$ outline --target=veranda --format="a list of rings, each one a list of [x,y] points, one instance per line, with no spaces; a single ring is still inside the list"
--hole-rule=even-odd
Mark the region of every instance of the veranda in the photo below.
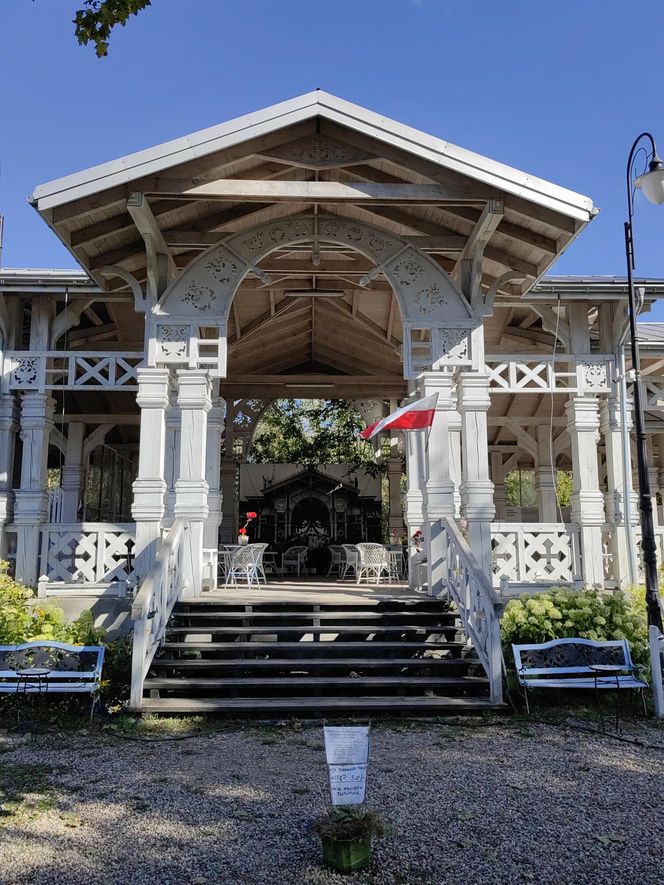
[[[428,136],[319,91],[262,111],[36,188],[32,203],[84,269],[80,272],[2,270],[3,382],[0,406],[0,518],[4,553],[13,560],[16,576],[46,595],[101,599],[137,594],[133,612],[146,662],[159,646],[174,602],[202,595],[208,553],[237,535],[235,481],[261,410],[276,398],[313,396],[349,400],[374,421],[407,398],[439,393],[431,435],[394,439],[386,462],[390,486],[390,527],[425,532],[428,594],[452,593],[472,642],[483,644],[487,668],[495,667],[499,595],[558,584],[618,587],[637,578],[638,515],[631,489],[629,384],[623,359],[627,288],[621,280],[545,277],[546,271],[596,214],[590,199]],[[664,487],[663,348],[655,334],[644,349],[654,488]],[[85,482],[103,447],[115,457],[116,493],[107,501],[113,520],[83,512]],[[535,469],[537,513],[507,513],[504,477],[517,468]],[[565,513],[555,498],[558,469],[573,472],[571,505]],[[405,513],[401,514],[399,445],[405,448],[408,480]],[[646,308],[664,284],[642,282]],[[49,468],[59,467],[59,486],[48,489]]]

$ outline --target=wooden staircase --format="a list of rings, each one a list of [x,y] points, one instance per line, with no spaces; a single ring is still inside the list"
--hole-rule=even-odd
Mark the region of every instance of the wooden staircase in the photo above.
[[[407,597],[341,602],[316,602],[254,601],[249,597],[223,599],[212,597],[177,602],[166,629],[166,638],[145,679],[141,711],[161,713],[204,712],[269,715],[274,714],[308,715],[337,712],[342,713],[458,712],[491,708],[488,679],[473,650],[469,648],[457,617],[445,601]]]

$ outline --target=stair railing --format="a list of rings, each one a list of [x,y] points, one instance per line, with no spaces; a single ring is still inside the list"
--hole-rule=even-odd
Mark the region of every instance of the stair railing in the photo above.
[[[470,547],[453,519],[444,517],[432,525],[432,533],[442,532],[444,556],[444,576],[443,583],[457,607],[467,638],[472,644],[489,678],[490,698],[493,703],[502,703],[502,659],[500,635],[500,619],[503,609],[503,602],[494,589],[489,578],[482,570]]]
[[[156,652],[164,642],[168,620],[175,604],[181,597],[188,581],[182,570],[182,549],[188,521],[180,516],[174,522],[161,542],[153,566],[141,583],[131,608],[131,615],[134,625],[132,661],[131,694],[131,708],[140,708],[142,700],[144,681]]]

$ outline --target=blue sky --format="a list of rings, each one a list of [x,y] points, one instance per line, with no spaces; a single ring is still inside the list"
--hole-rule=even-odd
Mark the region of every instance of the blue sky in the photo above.
[[[550,3],[527,0],[318,0],[159,0],[112,36],[109,58],[97,61],[93,49],[76,45],[71,19],[83,0],[0,0],[0,210],[5,216],[4,266],[71,267],[74,261],[24,199],[37,184],[280,101],[318,87],[456,143],[592,197],[602,213],[553,268],[556,273],[624,275],[625,162],[632,140],[642,129],[651,129],[664,151],[664,93],[661,36],[664,31],[664,4],[650,0],[560,0]],[[664,277],[664,208],[651,207],[638,195],[636,226],[637,274]],[[664,319],[664,302],[648,318]]]

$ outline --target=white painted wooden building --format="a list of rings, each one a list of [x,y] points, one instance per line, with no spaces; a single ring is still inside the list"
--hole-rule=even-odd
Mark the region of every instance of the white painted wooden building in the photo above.
[[[141,673],[161,641],[175,599],[200,596],[210,552],[237,533],[234,494],[237,473],[263,405],[282,397],[342,398],[356,402],[368,417],[385,414],[408,396],[440,394],[430,441],[408,435],[406,523],[410,534],[422,527],[427,538],[428,586],[432,595],[452,586],[468,635],[484,649],[488,669],[496,668],[497,593],[553,584],[620,586],[630,583],[638,566],[638,521],[625,430],[630,424],[629,374],[625,368],[626,286],[622,279],[547,276],[554,262],[597,213],[590,199],[318,91],[35,188],[31,203],[80,264],[81,271],[3,269],[0,273],[3,379],[0,403],[0,523],[4,553],[14,560],[16,576],[47,595],[120,596],[137,586],[135,608]],[[664,487],[664,331],[644,324],[643,353],[654,489]],[[515,469],[535,470],[536,511],[520,522],[506,507],[505,476]],[[401,525],[399,485],[401,468],[395,441],[389,461],[391,528]],[[565,514],[557,504],[555,475],[560,468],[573,472],[572,503]],[[664,281],[640,281],[646,309],[664,288]],[[466,521],[465,541],[454,520]]]

